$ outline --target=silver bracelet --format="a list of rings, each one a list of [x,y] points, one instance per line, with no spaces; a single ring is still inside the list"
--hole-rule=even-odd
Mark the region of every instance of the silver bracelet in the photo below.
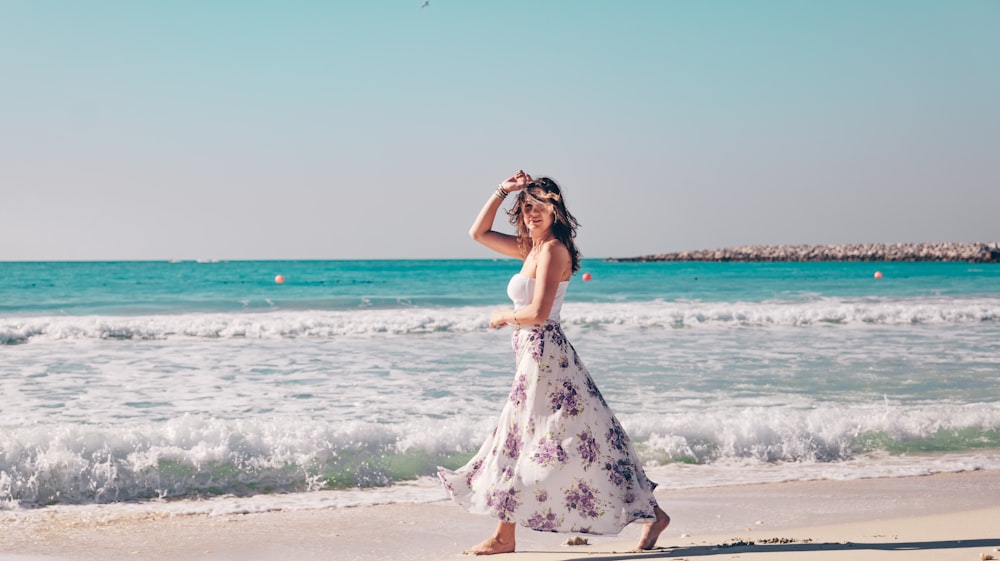
[[[503,188],[501,183],[501,185],[499,185],[495,194],[495,195],[498,199],[502,201],[508,196],[509,192]]]

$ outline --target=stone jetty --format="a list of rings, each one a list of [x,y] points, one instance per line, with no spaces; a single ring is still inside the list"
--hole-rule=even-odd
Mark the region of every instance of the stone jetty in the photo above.
[[[718,249],[698,250],[623,258],[610,258],[609,261],[629,262],[676,261],[757,262],[836,261],[905,262],[930,261],[957,261],[975,263],[1000,263],[1000,242],[978,243],[947,243],[877,243],[822,245],[761,245],[739,246]]]

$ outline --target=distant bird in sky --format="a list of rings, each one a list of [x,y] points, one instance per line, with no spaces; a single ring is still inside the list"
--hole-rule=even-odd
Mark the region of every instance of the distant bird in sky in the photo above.
[[[425,8],[429,6],[429,0],[425,0],[421,6],[421,8]]]

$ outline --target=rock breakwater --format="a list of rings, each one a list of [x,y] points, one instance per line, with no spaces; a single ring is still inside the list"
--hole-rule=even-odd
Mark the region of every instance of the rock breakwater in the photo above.
[[[610,261],[630,262],[665,261],[769,262],[794,261],[865,261],[906,262],[929,261],[963,261],[973,263],[1000,263],[1000,243],[960,243],[946,242],[942,243],[877,243],[822,245],[754,245],[659,254],[625,258],[611,258]]]

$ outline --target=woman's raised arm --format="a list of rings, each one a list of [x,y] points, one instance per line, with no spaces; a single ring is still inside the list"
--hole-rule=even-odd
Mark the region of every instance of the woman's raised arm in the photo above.
[[[531,176],[520,170],[518,173],[500,183],[497,192],[489,197],[469,231],[470,237],[477,242],[503,255],[520,259],[524,258],[516,236],[501,233],[492,229],[498,211],[503,201],[502,192],[508,193],[520,190],[531,181]]]

